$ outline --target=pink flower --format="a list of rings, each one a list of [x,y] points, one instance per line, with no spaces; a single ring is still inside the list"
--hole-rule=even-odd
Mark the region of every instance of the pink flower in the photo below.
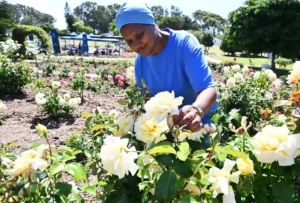
[[[125,84],[123,81],[119,80],[119,84],[122,88],[123,86],[124,88]]]
[[[51,79],[52,78],[48,79],[50,78],[47,78],[46,83],[49,84],[50,84]]]
[[[118,74],[115,76],[116,81],[117,80],[121,80],[120,79],[122,76]]]
[[[63,79],[60,81],[62,85],[65,83]]]
[[[69,81],[72,81],[74,79],[71,77],[69,77]]]
[[[87,76],[87,80],[88,78],[90,81],[91,77],[92,76]]]

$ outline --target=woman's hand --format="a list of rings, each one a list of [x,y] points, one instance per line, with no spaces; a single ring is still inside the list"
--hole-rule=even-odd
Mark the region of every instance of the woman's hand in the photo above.
[[[185,128],[192,131],[192,132],[196,132],[200,130],[201,129],[203,124],[202,124],[200,115],[197,109],[196,109],[190,105],[187,105],[180,109],[180,111],[179,115],[177,115],[173,116],[173,118],[174,124],[180,126],[180,127],[185,126]]]

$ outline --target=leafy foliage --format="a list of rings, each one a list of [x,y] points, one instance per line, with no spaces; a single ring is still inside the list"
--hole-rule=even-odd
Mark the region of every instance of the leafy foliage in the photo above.
[[[26,62],[20,62],[14,63],[9,59],[5,57],[0,55],[0,65],[1,63],[0,70],[0,79],[1,83],[0,84],[0,94],[4,95],[9,94],[13,94],[20,93],[24,86],[30,82],[30,75],[32,71],[32,69],[30,65],[25,63]]]
[[[47,33],[41,28],[33,26],[21,25],[14,27],[13,31],[12,32],[12,39],[22,45],[22,46],[19,53],[23,55],[25,55],[26,51],[25,44],[24,45],[27,36],[30,34],[33,34],[37,36],[41,43],[44,50],[47,50],[50,46],[50,39]]]

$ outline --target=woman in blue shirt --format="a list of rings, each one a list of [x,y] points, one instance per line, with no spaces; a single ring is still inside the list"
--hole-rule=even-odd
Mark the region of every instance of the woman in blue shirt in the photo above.
[[[210,122],[209,117],[210,112],[217,109],[215,84],[211,75],[211,71],[206,62],[200,45],[197,39],[192,35],[185,31],[175,31],[171,29],[159,29],[155,24],[153,15],[151,11],[145,4],[135,1],[123,3],[116,16],[116,24],[118,29],[130,48],[138,54],[135,63],[135,70],[137,85],[142,88],[141,80],[144,79],[146,86],[150,88],[150,97],[162,91],[174,91],[176,97],[180,96],[184,96],[183,106],[180,110],[180,114],[174,117],[174,122],[180,126],[184,126],[191,131],[196,132],[200,130],[202,125]]]

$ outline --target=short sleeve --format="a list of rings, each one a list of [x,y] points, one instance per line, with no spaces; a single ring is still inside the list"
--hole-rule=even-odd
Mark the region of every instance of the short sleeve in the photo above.
[[[136,83],[139,88],[142,88],[143,87],[142,83],[142,79],[140,71],[141,66],[140,68],[140,61],[139,57],[141,56],[137,55],[135,59],[135,67],[134,65],[135,75]]]
[[[215,85],[214,81],[212,77],[211,69],[208,66],[203,54],[202,49],[199,42],[198,41],[195,37],[191,35],[187,35],[182,46],[182,51],[183,61],[185,68],[186,73],[193,88],[194,92],[200,92],[210,87],[214,87]]]

